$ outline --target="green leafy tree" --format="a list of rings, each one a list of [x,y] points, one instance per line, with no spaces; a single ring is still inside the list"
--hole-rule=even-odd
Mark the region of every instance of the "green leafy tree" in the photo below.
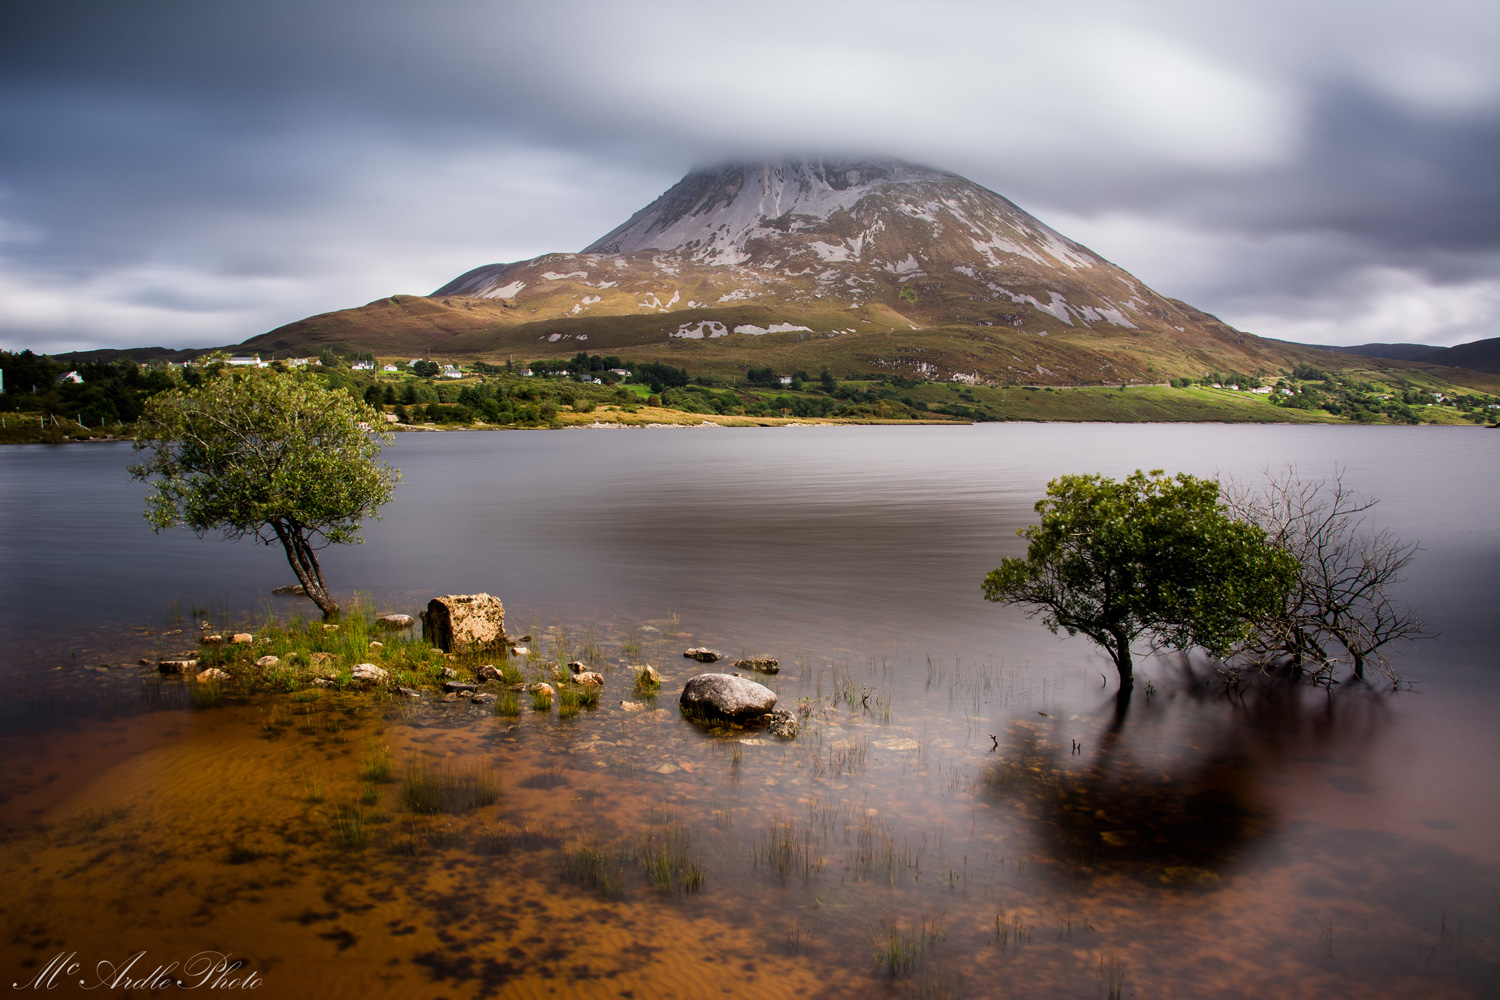
[[[151,483],[145,515],[155,532],[182,525],[201,536],[214,529],[231,538],[253,537],[264,545],[280,542],[299,581],[327,619],[337,618],[340,608],[325,584],[317,553],[329,543],[358,543],[360,522],[389,500],[400,473],[376,459],[389,434],[370,432],[363,426],[379,419],[375,411],[348,393],[325,389],[314,375],[269,370],[220,371],[195,385],[161,393],[147,401],[135,448],[152,451],[148,459],[130,467],[131,477]]]
[[[1256,624],[1277,612],[1297,575],[1296,558],[1268,542],[1264,530],[1229,515],[1215,480],[1138,471],[1122,482],[1098,475],[1067,475],[1049,483],[1046,497],[1035,505],[1042,521],[1019,532],[1030,542],[1026,558],[1010,557],[985,577],[982,590],[987,601],[1022,605],[1054,632],[1086,635],[1110,654],[1125,690],[1133,678],[1132,645],[1143,636],[1158,646],[1181,649],[1198,646],[1222,657],[1250,636]]]

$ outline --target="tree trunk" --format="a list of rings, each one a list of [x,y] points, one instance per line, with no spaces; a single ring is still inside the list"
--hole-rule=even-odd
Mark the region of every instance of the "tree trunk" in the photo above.
[[[286,521],[278,520],[272,522],[272,526],[283,546],[289,563],[303,588],[305,593],[321,610],[325,621],[337,620],[341,608],[328,592],[323,580],[315,551],[309,544],[300,526]]]
[[[1113,647],[1109,651],[1119,674],[1122,689],[1133,686],[1133,663],[1131,654],[1129,638],[1118,632],[1111,631],[1110,635],[1114,639]]]

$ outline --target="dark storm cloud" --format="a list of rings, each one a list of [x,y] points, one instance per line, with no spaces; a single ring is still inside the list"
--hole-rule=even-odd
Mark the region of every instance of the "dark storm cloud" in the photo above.
[[[961,172],[1007,195],[1158,287],[1264,334],[1346,342],[1394,338],[1445,343],[1500,333],[1500,266],[1495,9],[1471,4],[1151,4],[769,3],[755,5],[644,3],[13,3],[0,12],[0,343],[59,349],[108,343],[232,343],[289,320],[399,291],[426,292],[472,265],[579,247],[605,232],[704,159],[793,148],[896,154]]]

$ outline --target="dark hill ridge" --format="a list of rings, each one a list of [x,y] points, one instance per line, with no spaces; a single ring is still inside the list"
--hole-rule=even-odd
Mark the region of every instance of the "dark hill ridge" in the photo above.
[[[1439,347],[1417,344],[1383,344],[1379,343],[1351,346],[1329,346],[1322,349],[1368,357],[1404,360],[1455,367],[1500,375],[1500,338],[1488,338],[1451,347]]]

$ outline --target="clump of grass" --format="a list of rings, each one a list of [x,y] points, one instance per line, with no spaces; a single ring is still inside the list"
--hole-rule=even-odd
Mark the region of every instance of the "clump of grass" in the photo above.
[[[382,783],[391,781],[393,777],[393,762],[389,751],[386,747],[376,744],[372,744],[363,759],[360,774],[361,779],[370,783]]]
[[[563,685],[558,692],[558,710],[559,718],[575,718],[579,713],[581,705],[580,688],[574,685]]]
[[[205,709],[217,706],[222,700],[222,690],[217,682],[200,682],[193,685],[191,692],[191,699],[194,709]]]
[[[494,713],[498,716],[512,718],[520,716],[522,708],[520,699],[516,692],[507,688],[497,694],[494,704]]]
[[[765,868],[783,879],[795,873],[807,879],[816,875],[824,868],[825,861],[818,849],[819,844],[815,842],[810,825],[776,815],[768,826],[757,835],[752,845],[753,858],[756,866]]]
[[[539,713],[550,713],[553,697],[546,689],[537,688],[532,690],[530,694],[530,703],[533,711]]]
[[[406,808],[416,813],[460,813],[491,804],[499,799],[499,786],[492,767],[485,765],[468,765],[459,769],[447,761],[437,767],[425,759],[410,766],[402,776],[400,794]]]
[[[653,829],[641,837],[637,846],[637,856],[643,867],[647,878],[656,888],[665,893],[686,893],[700,891],[703,881],[703,869],[689,851],[690,833],[679,816],[665,807],[653,810]]]
[[[608,898],[618,899],[624,897],[624,859],[621,854],[594,843],[573,845],[563,852],[561,866],[563,876],[585,888],[598,890]]]
[[[308,689],[296,692],[292,695],[291,700],[297,703],[308,703],[318,701],[322,695],[318,689]]]
[[[304,773],[302,779],[306,801],[314,804],[323,802],[325,798],[324,783],[321,775]]]
[[[920,965],[930,947],[943,938],[942,915],[934,918],[923,917],[911,928],[901,928],[896,921],[887,918],[870,931],[870,938],[875,954],[875,961],[888,975],[895,977],[910,973]]]
[[[1031,929],[1021,918],[1018,912],[1011,911],[997,911],[995,917],[995,941],[1003,950],[1013,946],[1019,947],[1030,942]]]
[[[361,810],[354,806],[340,806],[334,816],[334,827],[336,839],[340,846],[346,849],[355,850],[364,848],[368,842],[368,831],[365,824],[365,818]]]
[[[377,786],[373,784],[367,784],[363,787],[359,801],[362,806],[372,807],[378,804],[379,798],[379,790]]]
[[[523,683],[524,679],[524,675],[518,667],[506,660],[499,668],[501,682],[506,685],[514,685]]]

